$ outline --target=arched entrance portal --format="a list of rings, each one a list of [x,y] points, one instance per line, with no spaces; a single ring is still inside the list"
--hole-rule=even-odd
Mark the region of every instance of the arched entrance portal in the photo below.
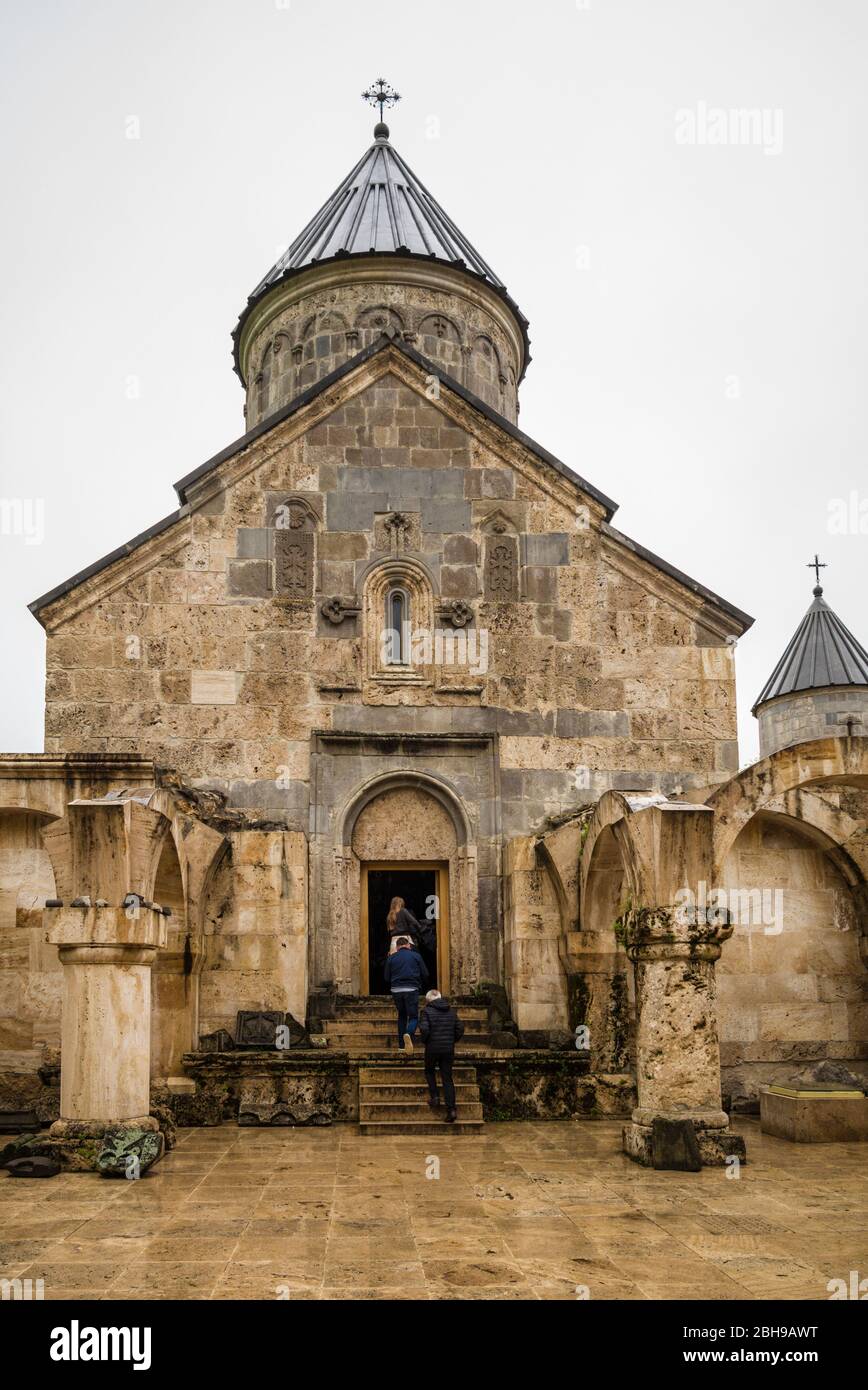
[[[469,820],[460,799],[446,782],[431,774],[407,771],[375,778],[357,790],[344,811],[338,829],[335,871],[335,958],[338,992],[364,995],[385,993],[383,967],[388,947],[386,918],[392,897],[401,896],[419,920],[435,926],[437,947],[428,954],[429,971],[443,992],[468,992],[478,981],[478,945],[476,847],[471,838]]]
[[[449,862],[412,861],[372,862],[363,863],[361,868],[360,925],[360,994],[365,995],[385,995],[388,991],[383,971],[387,946],[385,925],[391,901],[399,896],[418,921],[433,929],[434,940],[421,943],[421,953],[428,969],[430,986],[449,994]]]
[[[444,994],[449,990],[449,909],[450,863],[456,858],[457,838],[454,820],[444,805],[421,786],[397,786],[379,793],[359,814],[352,836],[352,848],[360,866],[360,994],[386,994],[383,966],[388,948],[386,917],[393,896],[401,897],[420,922],[431,922],[436,928],[436,947],[423,951],[430,974]]]

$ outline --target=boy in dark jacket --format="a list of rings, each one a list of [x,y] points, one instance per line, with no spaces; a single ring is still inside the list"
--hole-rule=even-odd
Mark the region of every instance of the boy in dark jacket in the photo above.
[[[455,1045],[464,1035],[464,1026],[456,1011],[436,989],[426,995],[427,1007],[419,1027],[419,1033],[425,1044],[425,1073],[430,1095],[429,1103],[434,1109],[440,1105],[437,1084],[437,1067],[439,1066],[446,1104],[446,1121],[453,1124],[457,1117],[455,1088],[452,1075],[454,1059]]]
[[[385,981],[391,992],[397,1011],[399,1049],[410,1055],[414,1052],[413,1037],[418,1025],[418,1007],[419,995],[429,982],[428,971],[420,955],[413,947],[409,937],[398,938],[396,953],[387,958],[384,967]]]

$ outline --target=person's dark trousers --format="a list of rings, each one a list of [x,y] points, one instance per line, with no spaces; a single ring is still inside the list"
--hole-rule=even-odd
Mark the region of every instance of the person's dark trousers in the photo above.
[[[418,1009],[419,993],[418,989],[396,992],[392,994],[397,1010],[397,1026],[399,1047],[403,1049],[403,1039],[406,1032],[413,1038],[418,1026]]]
[[[431,1099],[435,1101],[438,1099],[437,1082],[437,1068],[439,1067],[447,1110],[454,1111],[456,1107],[456,1098],[453,1074],[454,1052],[438,1054],[432,1053],[426,1050],[425,1059],[425,1073]]]

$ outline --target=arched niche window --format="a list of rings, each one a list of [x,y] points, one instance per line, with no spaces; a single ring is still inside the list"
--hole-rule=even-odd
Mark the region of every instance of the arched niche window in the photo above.
[[[389,586],[386,597],[386,624],[384,636],[384,665],[389,666],[408,667],[411,663],[412,604],[408,591],[401,585]]]
[[[434,597],[431,579],[425,567],[408,556],[379,563],[369,571],[365,579],[363,593],[365,666],[368,680],[378,684],[400,685],[429,684],[433,675],[431,650],[434,633]]]

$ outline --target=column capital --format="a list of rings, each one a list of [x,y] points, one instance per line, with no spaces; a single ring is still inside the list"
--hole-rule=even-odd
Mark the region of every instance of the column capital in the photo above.
[[[160,912],[150,908],[92,907],[80,907],[45,908],[44,921],[47,930],[45,939],[63,950],[76,947],[114,948],[122,954],[127,951],[145,951],[149,953],[166,948],[168,935],[167,918]]]
[[[660,960],[690,959],[714,962],[719,958],[723,943],[733,934],[734,926],[726,912],[704,913],[686,911],[683,906],[629,907],[615,923],[616,936],[623,944],[629,958],[634,962]]]

